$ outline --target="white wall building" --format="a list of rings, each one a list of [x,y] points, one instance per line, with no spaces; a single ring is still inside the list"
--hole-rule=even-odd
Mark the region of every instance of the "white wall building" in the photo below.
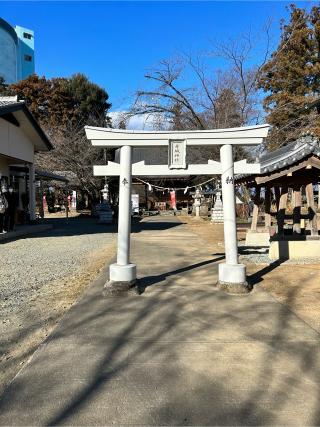
[[[27,166],[28,170],[27,176],[28,180],[27,186],[29,194],[29,212],[31,221],[35,219],[35,181],[34,158],[35,153],[40,151],[45,152],[51,150],[53,147],[45,134],[26,106],[24,102],[19,102],[13,97],[0,97],[0,179],[1,183],[11,184],[15,174],[9,169],[19,166]]]
[[[18,26],[14,27],[0,17],[0,75],[4,80],[6,84],[11,84],[26,78],[35,72],[34,47],[34,31]]]

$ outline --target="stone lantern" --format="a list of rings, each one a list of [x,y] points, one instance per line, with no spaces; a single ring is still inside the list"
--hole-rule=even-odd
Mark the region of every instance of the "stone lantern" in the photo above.
[[[102,190],[101,191],[103,200],[105,201],[103,202],[108,202],[109,196],[109,191],[108,184],[105,184]]]
[[[223,206],[221,196],[221,189],[219,185],[220,184],[217,184],[216,191],[216,197],[215,201],[214,206],[211,211],[211,223],[223,223],[224,219],[223,210]]]
[[[194,204],[193,204],[195,208],[196,217],[200,217],[200,210],[202,198],[203,196],[201,191],[200,188],[196,188],[195,194],[192,196],[194,199]]]

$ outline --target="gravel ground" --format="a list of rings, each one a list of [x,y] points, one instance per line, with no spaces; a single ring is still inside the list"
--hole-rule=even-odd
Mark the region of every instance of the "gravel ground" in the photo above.
[[[72,218],[68,222],[64,219],[53,219],[55,229],[26,238],[0,244],[0,308],[1,312],[0,317],[0,392],[43,340],[47,336],[63,314],[73,303],[99,271],[114,256],[116,237],[114,226],[96,224],[96,220],[88,218]]]
[[[271,264],[275,261],[269,259],[268,253],[269,247],[258,247],[256,248],[239,245],[238,247],[239,251],[239,262],[246,264]],[[297,265],[312,264],[316,264],[320,263],[320,256],[314,257],[302,258],[294,260],[289,260],[281,261],[281,264],[288,265]]]
[[[45,284],[76,274],[82,269],[83,263],[91,252],[95,251],[113,240],[114,234],[96,233],[92,231],[101,231],[102,225],[97,230],[94,224],[86,225],[84,234],[74,235],[64,235],[65,230],[68,234],[72,231],[78,232],[83,220],[78,220],[77,223],[42,234],[31,237],[10,242],[0,246],[1,267],[0,290],[1,308],[5,310],[15,310],[29,300],[32,294],[37,294]]]

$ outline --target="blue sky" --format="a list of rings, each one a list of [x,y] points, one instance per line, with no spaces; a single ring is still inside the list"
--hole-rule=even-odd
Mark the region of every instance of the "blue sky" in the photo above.
[[[268,18],[273,18],[272,32],[275,40],[279,38],[279,22],[281,18],[287,17],[286,6],[288,2],[256,1],[242,2],[238,1],[232,2],[185,2],[181,1],[147,2],[75,2],[0,2],[0,16],[12,24],[24,26],[35,30],[36,57],[36,72],[47,77],[60,76],[68,76],[76,72],[83,72],[93,81],[104,87],[109,94],[114,110],[122,110],[128,102],[128,97],[138,88],[143,86],[145,70],[156,64],[160,59],[170,57],[178,51],[193,51],[210,49],[211,40],[222,40],[248,30],[259,31]],[[298,2],[299,7],[305,6],[311,2]]]

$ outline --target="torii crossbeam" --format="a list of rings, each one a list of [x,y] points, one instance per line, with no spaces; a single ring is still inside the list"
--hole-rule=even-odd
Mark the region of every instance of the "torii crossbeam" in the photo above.
[[[114,147],[120,147],[120,164],[111,162],[104,166],[94,166],[94,176],[119,176],[119,211],[117,263],[110,266],[110,279],[106,286],[111,292],[129,289],[136,282],[136,265],[130,262],[131,203],[131,196],[132,176],[150,176],[177,177],[195,175],[210,175],[221,174],[224,220],[225,250],[226,262],[219,265],[219,274],[218,287],[232,293],[246,293],[251,289],[246,280],[245,266],[238,263],[234,183],[234,173],[260,173],[260,165],[248,163],[244,160],[233,163],[232,145],[244,146],[261,144],[268,133],[269,125],[264,125],[214,130],[188,131],[133,131],[85,126],[87,138],[91,141],[93,146],[109,148]],[[151,148],[155,146],[168,146],[168,165],[145,165],[144,161],[132,164],[132,148],[137,147]],[[209,160],[207,164],[186,164],[186,154],[187,146],[194,146],[211,145],[220,145],[220,162]]]

